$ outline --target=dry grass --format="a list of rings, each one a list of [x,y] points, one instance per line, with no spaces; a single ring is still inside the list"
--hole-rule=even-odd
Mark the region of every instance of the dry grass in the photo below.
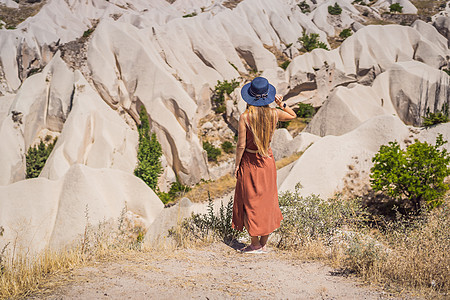
[[[236,182],[235,177],[231,174],[227,174],[214,181],[205,181],[200,183],[194,187],[187,193],[183,196],[188,198],[194,202],[204,202],[209,199],[208,194],[209,193],[211,198],[213,199],[222,197],[230,192],[235,188]]]
[[[411,0],[412,4],[418,9],[418,15],[425,16],[432,16],[439,12],[439,8],[441,5],[445,5],[446,1],[441,0],[437,1],[421,0]]]
[[[295,137],[297,135],[306,128],[307,125],[310,120],[310,118],[302,118],[298,117],[294,119],[290,121],[289,120],[289,124],[286,129],[288,130],[291,135]]]
[[[280,169],[299,159],[303,153],[304,152],[297,152],[287,157],[285,157],[277,161],[276,162],[276,167],[278,171]]]
[[[112,260],[116,257],[127,254],[137,255],[142,252],[152,251],[157,247],[167,247],[167,244],[161,245],[148,245],[143,243],[144,232],[140,224],[133,222],[126,216],[125,208],[117,221],[102,222],[95,227],[87,222],[84,235],[78,241],[60,250],[51,250],[47,249],[37,254],[18,254],[13,251],[0,251],[0,299],[8,299],[25,298],[49,288],[49,278],[57,274],[64,273],[74,268],[89,264],[101,260]],[[51,289],[59,283],[52,280]],[[90,220],[86,210],[86,221]]]

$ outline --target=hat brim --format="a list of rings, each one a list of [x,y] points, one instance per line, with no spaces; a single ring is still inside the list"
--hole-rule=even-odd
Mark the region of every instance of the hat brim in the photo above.
[[[271,103],[275,100],[276,90],[274,86],[270,84],[269,85],[268,93],[267,97],[263,98],[258,98],[258,99],[254,97],[249,94],[249,87],[250,89],[251,82],[243,86],[241,90],[241,95],[244,101],[251,105],[256,106],[263,106],[267,105]]]

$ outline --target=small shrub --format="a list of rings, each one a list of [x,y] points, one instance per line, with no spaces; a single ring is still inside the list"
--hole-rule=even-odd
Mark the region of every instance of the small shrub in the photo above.
[[[305,118],[309,118],[313,117],[316,112],[315,109],[311,104],[307,104],[300,102],[298,105],[298,109],[296,113],[298,117]]]
[[[450,76],[450,70],[446,68],[442,69],[442,71],[443,71],[448,75]]]
[[[93,28],[90,28],[85,31],[84,30],[83,37],[86,38],[87,38],[94,32],[95,28],[91,27]]]
[[[307,1],[303,1],[299,3],[298,6],[301,9],[302,13],[306,13],[304,14],[311,12],[310,7],[306,2]]]
[[[399,200],[406,200],[411,203],[413,211],[419,212],[425,202],[429,208],[439,206],[442,202],[442,197],[448,189],[448,185],[444,183],[444,179],[450,175],[450,155],[446,149],[439,149],[448,141],[444,141],[440,133],[437,138],[434,146],[424,142],[416,141],[404,150],[402,150],[397,142],[389,142],[389,145],[382,145],[373,158],[374,165],[371,169],[370,180],[372,188],[376,191],[381,191],[387,195],[395,198]]]
[[[217,83],[214,89],[214,95],[217,96],[213,98],[215,102],[223,103],[225,94],[229,95],[239,86],[239,82],[235,79],[234,79],[230,82],[226,81],[228,80],[221,81],[217,81]]]
[[[221,146],[222,150],[226,153],[233,153],[234,149],[234,147],[232,143],[228,141],[224,141]]]
[[[150,127],[147,112],[144,106],[142,104],[139,115],[141,123],[138,129],[139,135],[138,158],[138,165],[133,173],[140,178],[151,188],[155,191],[157,191],[157,185],[159,176],[162,174],[163,170],[161,164],[160,158],[162,155],[162,148],[154,133],[150,137]]]
[[[428,127],[438,124],[443,123],[449,122],[449,107],[447,103],[444,103],[440,112],[438,109],[435,113],[431,113],[427,108],[427,112],[425,117],[421,117],[423,118],[423,126]]]
[[[288,60],[284,61],[284,62],[280,64],[280,67],[285,70],[286,70],[290,63],[290,60]]]
[[[298,247],[314,240],[322,239],[328,241],[344,226],[353,225],[365,218],[365,213],[360,205],[356,200],[344,200],[339,197],[324,200],[315,195],[304,197],[300,195],[301,184],[297,184],[294,192],[288,191],[284,193],[280,194],[279,201],[280,208],[284,219],[281,223],[280,228],[276,230],[276,234],[279,236],[278,247],[283,248],[287,248]]]
[[[221,206],[217,214],[214,211],[214,203],[209,196],[208,205],[208,210],[206,214],[194,214],[188,219],[183,222],[181,226],[181,232],[178,232],[172,228],[169,232],[169,236],[174,236],[176,240],[181,240],[180,235],[188,236],[205,241],[211,238],[216,238],[228,243],[229,243],[244,235],[243,233],[232,228],[233,200],[232,198],[225,207],[221,201]]]
[[[318,40],[319,34],[313,33],[309,35],[308,35],[304,32],[302,36],[299,40],[302,44],[305,50],[308,52],[312,51],[313,49],[320,48],[327,50],[329,50],[326,44]]]
[[[207,156],[209,161],[213,161],[217,162],[217,158],[221,155],[221,150],[208,142],[203,142],[203,149],[207,152]]]
[[[178,177],[174,183],[173,181],[168,192],[157,192],[158,196],[163,203],[166,204],[171,201],[172,201],[181,196],[182,196],[191,190],[191,188],[179,182]]]
[[[57,139],[56,139],[51,143],[46,144],[42,141],[37,145],[28,149],[26,156],[26,178],[34,178],[38,177],[42,170],[56,143]]]
[[[337,1],[334,6],[328,6],[328,10],[329,14],[334,15],[340,15],[342,12],[342,8],[338,5]]]
[[[394,3],[389,6],[391,14],[392,13],[402,13],[403,6],[402,6],[398,3]]]
[[[349,28],[345,28],[347,29],[344,29],[340,32],[339,37],[340,37],[344,40],[352,35],[352,30]]]
[[[278,124],[278,128],[287,128],[289,125],[291,121],[279,121]]]
[[[233,63],[229,62],[230,65],[237,71],[238,71],[238,69]]]
[[[181,16],[184,18],[194,17],[197,16],[197,13],[195,12]]]

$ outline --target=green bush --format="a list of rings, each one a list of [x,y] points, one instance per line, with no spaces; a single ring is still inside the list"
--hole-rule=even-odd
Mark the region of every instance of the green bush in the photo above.
[[[399,3],[394,3],[389,6],[390,10],[391,13],[395,13],[396,12],[401,13],[403,8]]]
[[[446,68],[442,69],[442,71],[443,71],[448,75],[450,76],[450,70]]]
[[[230,82],[226,81],[228,80],[221,81],[217,81],[217,83],[214,89],[212,96],[213,104],[215,105],[215,109],[216,113],[222,113],[226,111],[226,108],[224,104],[225,96],[225,94],[229,95],[239,86],[239,82],[235,79],[234,79]]]
[[[313,240],[323,239],[329,240],[344,226],[354,225],[361,222],[365,218],[366,214],[356,199],[345,200],[338,197],[331,199],[322,199],[315,195],[304,197],[300,195],[301,184],[297,184],[294,192],[288,191],[280,194],[279,203],[283,218],[279,229],[275,232],[279,236],[278,247],[283,248],[290,248],[302,245]]]
[[[197,16],[197,13],[195,12],[188,14],[182,16],[183,18],[187,18]]]
[[[345,40],[347,38],[351,36],[352,34],[352,30],[349,28],[345,28],[347,29],[344,29],[340,32],[339,37],[340,37]]]
[[[232,143],[228,141],[224,141],[221,146],[222,150],[226,153],[232,153],[234,151],[234,147]]]
[[[286,70],[290,63],[290,60],[288,60],[284,61],[284,62],[280,64],[280,67],[285,70]]]
[[[324,49],[329,50],[326,44],[318,40],[319,34],[313,33],[309,35],[308,35],[304,32],[302,36],[299,40],[302,44],[305,50],[308,52],[312,51],[313,49],[320,48]]]
[[[337,1],[334,6],[328,6],[328,10],[329,14],[334,15],[340,15],[342,12],[342,8],[338,5]]]
[[[230,82],[226,81],[228,80],[220,81],[218,80],[213,93],[213,99],[215,103],[221,104],[223,103],[225,98],[225,94],[229,95],[239,86],[239,82],[235,79],[234,79]]]
[[[87,38],[94,32],[95,28],[91,27],[93,28],[90,28],[85,31],[84,30],[83,37],[86,38]]]
[[[211,144],[208,142],[203,142],[203,149],[207,152],[207,156],[209,161],[213,161],[217,162],[217,158],[221,155],[221,151],[220,149],[215,147]]]
[[[421,117],[423,118],[423,126],[428,127],[438,124],[443,123],[449,122],[449,107],[447,103],[444,103],[440,112],[438,109],[435,113],[431,113],[428,108],[425,117]]]
[[[389,196],[399,200],[405,200],[410,202],[411,208],[414,212],[418,212],[427,204],[428,208],[439,206],[442,202],[442,197],[448,189],[448,185],[444,183],[444,179],[450,175],[450,156],[446,149],[439,149],[448,141],[444,141],[440,133],[437,138],[434,146],[424,142],[416,141],[404,150],[402,150],[397,142],[389,142],[389,145],[382,145],[379,151],[373,158],[374,165],[371,169],[370,180],[373,190],[382,192]]]
[[[310,118],[314,116],[315,112],[316,112],[314,107],[310,104],[306,104],[301,102],[298,105],[298,109],[296,113],[298,117],[305,118]]]
[[[173,229],[169,230],[169,235],[174,236],[181,234],[185,236],[191,236],[197,239],[206,240],[211,237],[217,238],[227,243],[228,243],[244,235],[243,233],[232,228],[231,221],[232,223],[233,205],[233,199],[230,200],[226,206],[224,206],[222,201],[218,214],[214,213],[214,203],[209,196],[208,211],[206,214],[192,214],[192,217],[183,222],[181,227],[182,231],[181,233]],[[178,235],[176,241],[180,239]]]
[[[173,181],[168,192],[157,192],[158,196],[164,204],[166,204],[171,201],[175,200],[176,198],[181,196],[185,194],[191,190],[191,188],[179,182],[178,177],[174,183]]]
[[[311,12],[310,7],[306,2],[307,1],[303,1],[299,3],[298,6],[301,9],[302,13],[306,13],[304,14]]]
[[[42,170],[47,160],[53,149],[57,139],[55,139],[52,143],[46,144],[42,141],[37,145],[28,149],[26,156],[26,178],[34,178],[38,177]]]
[[[154,133],[150,136],[150,127],[147,112],[144,106],[142,104],[139,115],[141,123],[138,129],[139,135],[138,158],[138,165],[133,173],[140,178],[151,188],[155,191],[157,191],[157,185],[159,176],[162,174],[163,170],[161,164],[160,158],[162,155],[162,151],[161,146]]]

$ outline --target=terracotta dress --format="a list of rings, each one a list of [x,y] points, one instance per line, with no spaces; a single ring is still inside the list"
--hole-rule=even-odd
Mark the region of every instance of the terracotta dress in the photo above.
[[[280,223],[283,218],[279,207],[277,185],[277,177],[275,162],[271,149],[269,149],[269,157],[263,157],[261,154],[244,151],[237,174],[237,180],[234,199],[232,225],[234,229],[242,231],[244,226],[244,218],[246,218],[249,226],[248,231],[251,236],[263,236],[271,233],[280,226]],[[246,149],[257,150],[252,133],[248,125],[246,128]]]

